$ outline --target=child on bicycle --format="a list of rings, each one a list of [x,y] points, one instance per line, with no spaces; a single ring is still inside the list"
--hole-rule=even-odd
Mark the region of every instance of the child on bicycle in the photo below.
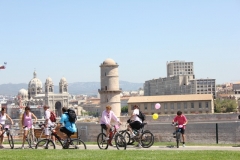
[[[19,148],[24,149],[24,145],[26,140],[27,134],[28,136],[28,132],[31,128],[32,129],[33,124],[32,117],[35,119],[35,123],[37,122],[37,118],[30,110],[30,108],[31,107],[27,106],[25,107],[25,111],[22,117],[22,126],[24,130],[23,138],[22,147]]]
[[[183,125],[183,129],[181,130],[183,142],[183,147],[185,147],[185,133],[186,125],[188,122],[187,117],[186,119],[185,115],[183,115],[181,111],[178,111],[177,114],[177,116],[173,119],[172,124],[177,123],[179,125]],[[176,134],[176,131],[175,132],[172,134]],[[176,126],[176,130],[178,129]]]
[[[0,149],[5,148],[2,146],[4,135],[2,134],[4,130],[4,127],[6,119],[9,119],[10,120],[12,125],[13,125],[13,121],[10,117],[6,112],[6,108],[3,107],[1,110],[0,115]]]
[[[100,122],[102,128],[106,130],[106,139],[104,140],[108,140],[112,137],[110,135],[109,137],[111,127],[111,123],[112,119],[120,124],[122,124],[115,114],[113,113],[115,112],[111,111],[111,106],[106,106],[106,111],[105,109],[102,113],[102,116]],[[111,145],[111,142],[108,143]]]

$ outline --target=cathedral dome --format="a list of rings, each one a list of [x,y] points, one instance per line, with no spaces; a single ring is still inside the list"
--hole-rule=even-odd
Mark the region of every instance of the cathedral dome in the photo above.
[[[41,80],[37,78],[37,75],[35,71],[34,72],[34,78],[30,80],[28,87],[31,88],[37,88],[42,89],[42,84]]]
[[[20,91],[19,89],[18,95],[23,96],[27,96],[28,95],[28,91],[25,89],[21,89]]]
[[[49,84],[53,84],[53,82],[51,78],[49,77],[46,79],[46,83]]]
[[[60,83],[66,83],[67,81],[65,77],[62,77],[60,81]]]

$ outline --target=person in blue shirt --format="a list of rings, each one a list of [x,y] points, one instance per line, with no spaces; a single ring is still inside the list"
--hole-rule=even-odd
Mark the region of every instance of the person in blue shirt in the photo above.
[[[76,124],[69,121],[69,116],[67,111],[68,109],[67,107],[63,107],[62,109],[62,113],[63,113],[61,117],[60,123],[61,125],[60,131],[68,135],[71,135],[75,133],[76,132],[77,132]]]

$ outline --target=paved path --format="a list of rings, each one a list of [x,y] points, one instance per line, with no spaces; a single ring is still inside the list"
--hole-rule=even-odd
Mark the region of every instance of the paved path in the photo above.
[[[240,151],[240,147],[224,146],[188,146],[184,147],[180,146],[179,148],[168,146],[153,146],[149,148],[142,148],[131,146],[127,146],[127,150],[160,150],[196,150],[194,151],[201,150],[223,150],[236,151]],[[96,145],[86,145],[88,150],[99,150],[98,146]],[[19,144],[18,144],[14,146],[14,149],[18,149],[22,146]],[[118,150],[116,149],[118,148],[109,146],[108,149],[109,150]],[[4,147],[6,149],[10,149],[9,145],[5,144]],[[59,145],[56,145],[57,150],[58,149],[62,149],[63,148]],[[25,147],[27,148],[24,149],[32,149],[27,147],[28,145],[26,143]]]

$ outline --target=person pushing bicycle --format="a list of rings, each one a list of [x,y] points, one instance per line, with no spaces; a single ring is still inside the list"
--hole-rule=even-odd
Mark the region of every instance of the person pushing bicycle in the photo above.
[[[6,108],[2,107],[0,114],[0,133],[1,137],[0,138],[0,149],[5,148],[2,146],[4,134],[3,136],[2,134],[4,130],[4,127],[6,119],[9,119],[10,120],[12,125],[13,125],[13,121],[10,117],[6,112]]]
[[[115,114],[113,113],[115,112],[111,111],[111,106],[106,106],[106,111],[105,109],[102,113],[102,116],[100,122],[102,128],[106,130],[106,139],[104,140],[108,140],[111,139],[110,131],[111,127],[111,123],[112,119],[117,122],[121,125],[122,124]],[[111,142],[108,143],[111,145]]]
[[[183,147],[185,147],[185,133],[186,125],[188,122],[187,117],[186,119],[185,115],[183,115],[181,111],[178,111],[177,114],[177,116],[173,119],[172,124],[177,123],[179,125],[183,125],[183,127],[181,131],[182,135],[183,143]],[[176,132],[176,131],[173,133],[175,136]],[[176,126],[176,130],[178,129]]]

